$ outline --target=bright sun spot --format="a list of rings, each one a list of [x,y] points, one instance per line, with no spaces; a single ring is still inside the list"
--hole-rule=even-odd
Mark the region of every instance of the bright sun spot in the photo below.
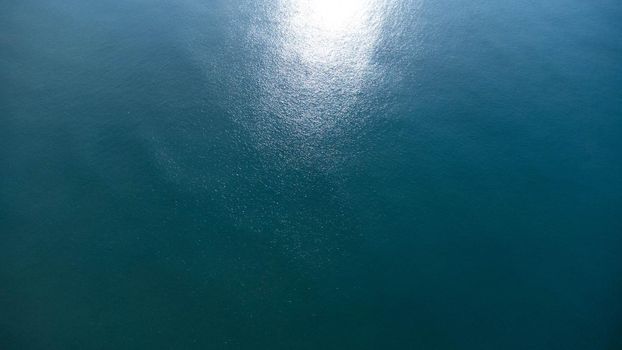
[[[306,62],[325,63],[334,63],[338,60],[347,60],[356,56],[361,59],[367,49],[374,44],[375,37],[374,26],[371,20],[372,1],[368,0],[300,0],[296,1],[285,1],[288,5],[290,14],[285,31],[290,40],[290,48],[294,49]]]
[[[301,2],[303,9],[300,13],[307,18],[302,23],[326,32],[326,34],[339,34],[349,30],[353,30],[361,26],[365,16],[365,2],[361,0],[344,0],[340,1],[328,0],[310,0]]]
[[[378,40],[386,12],[385,0],[280,0],[274,10],[277,26],[275,45],[276,58],[262,80],[264,95],[263,106],[279,106],[271,111],[293,135],[306,135],[300,139],[308,140],[311,135],[317,137],[333,129],[352,115],[349,111],[355,106],[366,83],[374,80],[375,68],[373,62],[374,51]]]

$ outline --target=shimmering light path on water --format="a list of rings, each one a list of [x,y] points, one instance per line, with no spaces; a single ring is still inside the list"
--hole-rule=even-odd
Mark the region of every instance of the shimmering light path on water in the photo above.
[[[399,0],[3,0],[0,7],[0,349],[604,349],[622,349],[622,3],[612,0],[458,1]]]

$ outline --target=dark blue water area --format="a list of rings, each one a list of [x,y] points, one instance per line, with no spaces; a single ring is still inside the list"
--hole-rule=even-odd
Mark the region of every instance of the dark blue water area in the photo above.
[[[622,2],[602,0],[500,1],[300,0],[220,1],[178,0],[2,0],[0,8],[0,349],[622,349]]]

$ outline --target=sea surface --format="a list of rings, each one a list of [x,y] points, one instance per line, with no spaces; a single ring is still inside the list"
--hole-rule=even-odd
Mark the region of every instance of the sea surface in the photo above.
[[[430,349],[525,350],[622,349],[622,1],[611,0],[0,0],[0,349]]]

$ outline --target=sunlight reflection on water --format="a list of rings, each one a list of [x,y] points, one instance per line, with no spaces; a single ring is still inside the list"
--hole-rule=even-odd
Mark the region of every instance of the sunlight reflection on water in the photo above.
[[[374,51],[386,12],[384,6],[380,1],[368,0],[349,0],[336,2],[327,0],[282,0],[274,14],[279,18],[272,18],[276,24],[275,51],[260,77],[261,103],[265,111],[285,126],[288,134],[307,144],[319,141],[317,138],[332,130],[340,123],[349,123],[346,119],[357,101],[366,82],[374,72],[372,63]]]

